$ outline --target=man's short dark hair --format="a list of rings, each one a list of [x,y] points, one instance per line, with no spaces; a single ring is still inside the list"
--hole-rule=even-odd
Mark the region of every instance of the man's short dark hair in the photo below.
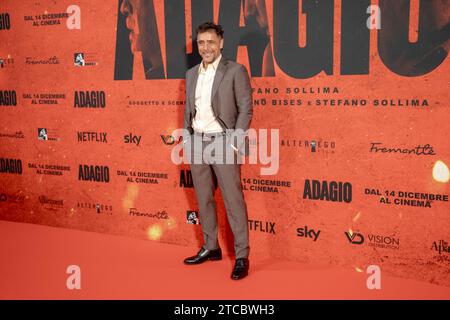
[[[212,22],[205,22],[197,27],[196,32],[196,34],[207,32],[207,31],[212,30],[221,38],[223,38],[224,31],[221,26],[222,25],[217,25]]]

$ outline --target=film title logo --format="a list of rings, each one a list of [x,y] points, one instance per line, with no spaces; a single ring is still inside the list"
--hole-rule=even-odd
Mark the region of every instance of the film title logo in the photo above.
[[[379,1],[379,6],[372,6],[370,0],[344,1],[337,10],[336,1],[289,1],[275,0],[269,9],[264,1],[258,1],[258,9],[241,8],[238,1],[221,1],[219,11],[221,25],[227,25],[223,55],[235,61],[240,46],[247,47],[250,76],[255,77],[272,77],[276,75],[275,61],[281,71],[292,78],[301,79],[312,78],[322,72],[330,76],[337,73],[344,76],[369,74],[372,56],[370,47],[371,29],[376,31],[378,39],[376,49],[382,63],[392,72],[402,76],[415,77],[430,73],[444,62],[448,54],[445,45],[449,37],[446,31],[447,11],[435,3],[439,1],[421,1],[413,17],[428,17],[418,21],[416,41],[410,40],[410,12],[413,6],[412,1]],[[188,9],[183,1],[164,1],[165,23],[161,26],[153,1],[148,1],[146,6],[138,5],[133,1],[118,1],[117,2],[116,44],[114,80],[131,80],[136,74],[147,79],[181,79],[185,77],[186,70],[200,62],[194,34],[186,28],[186,21],[190,19],[188,25],[195,27],[207,20],[213,21],[214,1],[192,1]],[[300,23],[298,15],[306,16],[307,43],[299,44]],[[334,22],[338,11],[341,17],[338,42]],[[166,50],[162,50],[160,34],[170,36],[165,39]],[[335,50],[340,50],[340,61],[334,61]],[[339,71],[332,70],[337,62]],[[202,15],[191,14],[202,11]],[[255,19],[259,25],[255,27]],[[140,69],[137,73],[133,68]]]
[[[0,31],[3,30],[9,30],[11,26],[10,19],[10,17],[8,13],[0,13]]]
[[[318,200],[324,201],[341,202],[350,203],[352,200],[352,187],[351,183],[347,182],[324,181],[312,180],[306,179],[304,186],[303,199]]]
[[[16,106],[17,104],[17,98],[16,91],[14,90],[0,90],[0,106]]]
[[[109,168],[108,166],[90,165],[86,165],[80,164],[79,167],[79,175],[78,179],[81,181],[89,181],[98,182],[109,183],[110,179]]]
[[[22,173],[22,163],[21,159],[0,158],[0,173],[18,174],[21,175]]]
[[[74,107],[77,108],[105,108],[106,106],[106,96],[104,91],[75,91],[74,96]]]
[[[437,241],[434,241],[431,249],[437,251],[439,254],[440,255],[443,253],[449,253],[450,255],[450,248],[447,241],[441,240]]]

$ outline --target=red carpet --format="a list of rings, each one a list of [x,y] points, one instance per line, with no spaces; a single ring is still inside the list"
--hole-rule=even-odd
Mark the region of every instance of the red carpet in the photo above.
[[[198,300],[223,299],[450,299],[450,288],[417,281],[390,277],[382,274],[380,290],[369,290],[366,285],[368,274],[349,269],[341,269],[322,266],[320,267],[285,261],[274,261],[261,256],[251,256],[250,276],[240,281],[232,281],[229,276],[234,262],[226,256],[222,261],[205,263],[197,266],[186,266],[181,262],[185,257],[193,254],[198,249],[108,235],[36,225],[0,221],[0,254],[1,258],[0,273],[0,299],[193,299]],[[81,269],[81,290],[68,290],[65,282],[69,276],[66,272],[68,265],[78,265]]]

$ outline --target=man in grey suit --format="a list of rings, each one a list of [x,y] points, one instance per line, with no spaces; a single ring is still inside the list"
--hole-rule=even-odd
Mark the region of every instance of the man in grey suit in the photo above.
[[[198,264],[210,260],[222,260],[222,253],[218,243],[218,235],[216,208],[214,197],[213,170],[217,178],[224,201],[228,219],[234,238],[234,246],[236,259],[231,278],[235,280],[242,279],[248,275],[249,263],[248,257],[249,253],[248,224],[247,209],[242,189],[240,171],[240,156],[248,154],[248,140],[244,139],[252,118],[253,111],[250,78],[244,66],[224,58],[221,53],[223,46],[223,28],[209,21],[197,27],[197,43],[202,62],[189,70],[186,75],[186,105],[184,119],[184,128],[188,133],[184,138],[184,153],[188,156],[195,190],[200,212],[200,221],[203,233],[204,244],[197,254],[184,260],[184,264]]]

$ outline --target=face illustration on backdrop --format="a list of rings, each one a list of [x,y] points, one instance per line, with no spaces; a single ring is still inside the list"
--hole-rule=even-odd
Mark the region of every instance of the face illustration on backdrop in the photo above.
[[[130,31],[129,35],[130,47],[132,53],[141,52],[146,74],[146,78],[152,78],[148,75],[153,75],[156,77],[164,76],[163,64],[161,54],[154,7],[153,0],[123,0],[119,10],[126,18],[126,26]]]
[[[403,1],[381,2],[380,8],[383,28],[378,32],[382,33],[384,29],[390,32],[384,32],[379,40],[379,47],[381,52],[383,52],[384,62],[388,61],[391,66],[395,67],[396,73],[406,76],[416,76],[423,75],[430,72],[440,65],[447,57],[450,46],[450,18],[448,14],[449,5],[448,0],[420,1],[420,15],[418,21],[418,29],[419,37],[415,43],[409,39],[401,38],[402,42],[399,46],[399,30],[405,30],[403,26],[408,26],[410,17],[409,14],[403,14],[397,15],[394,13],[402,13],[409,12],[411,3]]]
[[[268,16],[267,14],[265,0],[244,0],[242,3],[246,27],[249,32],[247,35],[244,35],[244,40],[249,46],[249,51],[253,50],[253,53],[261,59],[261,68],[260,72],[262,76],[274,76],[275,74],[272,49],[270,38]]]

